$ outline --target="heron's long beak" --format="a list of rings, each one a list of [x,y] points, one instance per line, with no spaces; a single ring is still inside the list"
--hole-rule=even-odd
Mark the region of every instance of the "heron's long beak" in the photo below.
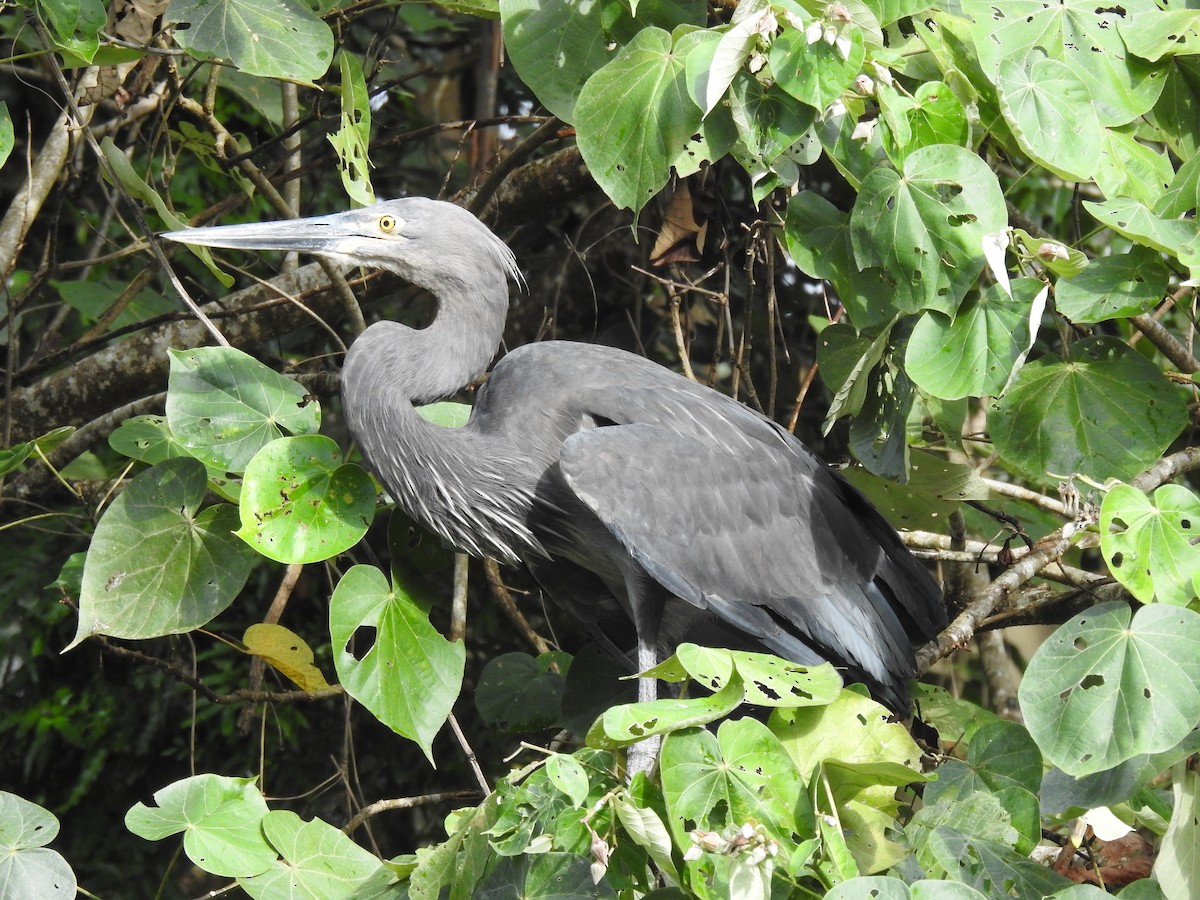
[[[335,252],[337,243],[351,234],[346,222],[338,215],[269,222],[193,228],[163,233],[160,237],[186,244],[229,249],[294,251],[320,254]]]

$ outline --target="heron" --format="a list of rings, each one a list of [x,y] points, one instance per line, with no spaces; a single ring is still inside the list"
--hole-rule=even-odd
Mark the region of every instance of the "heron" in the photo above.
[[[226,249],[296,251],[351,265],[389,270],[434,295],[438,313],[423,330],[386,320],[374,322],[354,340],[343,361],[341,391],[347,426],[367,462],[398,507],[453,547],[474,556],[525,566],[547,594],[579,619],[600,644],[629,659],[630,648],[617,646],[615,622],[633,626],[635,671],[645,672],[687,641],[709,646],[764,650],[805,666],[830,661],[901,717],[909,713],[915,646],[933,638],[947,623],[939,586],[869,501],[785,428],[736,400],[639,355],[603,346],[554,339],[520,346],[497,361],[461,429],[429,423],[414,407],[454,396],[484,373],[499,348],[509,305],[509,279],[522,280],[510,248],[473,214],[452,203],[411,196],[328,216],[173,231],[163,237],[185,243]],[[639,700],[655,696],[654,679],[641,678]]]

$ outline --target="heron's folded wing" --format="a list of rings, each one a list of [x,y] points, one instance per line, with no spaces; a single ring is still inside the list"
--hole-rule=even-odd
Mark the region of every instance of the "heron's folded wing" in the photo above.
[[[780,442],[727,449],[655,425],[613,425],[573,435],[563,445],[560,468],[570,488],[603,522],[632,557],[667,590],[697,607],[706,608],[783,656],[800,659],[815,653],[836,663],[850,666],[885,686],[912,676],[912,646],[889,600],[874,582],[885,553],[840,496],[841,483],[798,444]]]

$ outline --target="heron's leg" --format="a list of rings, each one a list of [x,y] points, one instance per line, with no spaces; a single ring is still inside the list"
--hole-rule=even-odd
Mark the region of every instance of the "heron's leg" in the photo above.
[[[659,664],[657,642],[664,604],[661,587],[642,572],[637,576],[627,578],[626,586],[632,609],[637,638],[637,668],[640,673],[653,668]],[[662,738],[656,734],[628,748],[627,755],[627,777],[632,778],[635,773],[641,771],[650,774],[656,762]],[[657,700],[657,679],[649,676],[638,679],[638,702],[647,702]]]

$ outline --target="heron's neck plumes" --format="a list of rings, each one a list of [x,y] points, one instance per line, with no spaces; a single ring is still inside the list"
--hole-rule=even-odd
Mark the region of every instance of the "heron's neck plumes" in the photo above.
[[[427,329],[415,330],[393,322],[378,322],[367,329],[348,351],[342,375],[342,393],[347,422],[366,459],[397,504],[417,520],[461,550],[512,562],[537,543],[524,521],[524,511],[531,501],[532,487],[511,476],[508,453],[469,426],[461,429],[442,428],[425,420],[413,406],[441,400],[457,392],[485,370],[500,342],[507,304],[506,284],[502,278],[489,296],[479,291],[439,298],[439,315]]]

